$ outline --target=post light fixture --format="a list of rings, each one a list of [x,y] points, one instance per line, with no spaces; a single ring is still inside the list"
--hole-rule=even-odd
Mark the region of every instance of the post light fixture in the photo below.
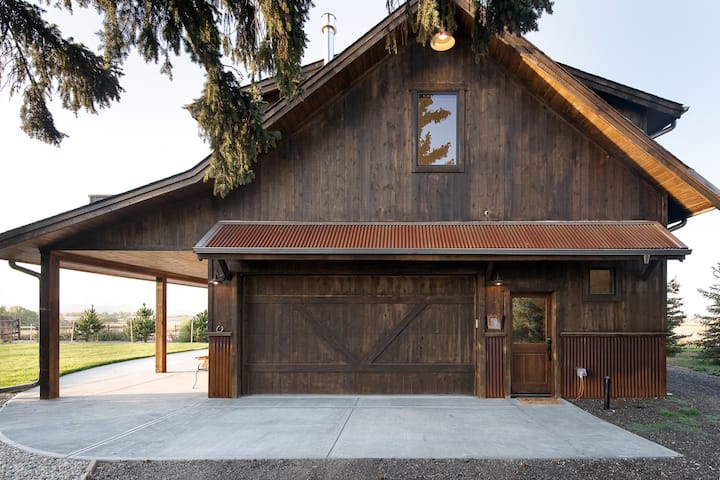
[[[443,27],[431,38],[430,44],[431,48],[436,51],[446,51],[452,48],[455,44],[455,40],[452,34],[448,33]]]

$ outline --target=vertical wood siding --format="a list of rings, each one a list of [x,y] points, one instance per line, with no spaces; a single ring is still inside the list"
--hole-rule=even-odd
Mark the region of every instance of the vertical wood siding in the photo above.
[[[586,368],[588,373],[585,383],[584,398],[600,398],[604,395],[603,386],[605,376],[610,376],[612,381],[612,398],[661,397],[666,395],[666,363],[665,336],[661,333],[630,333],[626,334],[609,333],[605,334],[561,334],[562,360],[562,396],[568,398],[578,396],[580,385],[576,372],[577,367]]]
[[[214,198],[208,190],[198,189],[180,198],[158,200],[158,205],[128,210],[126,220],[113,222],[88,235],[79,235],[59,247],[88,250],[99,246],[108,249],[189,249],[220,219],[311,221],[372,221],[579,220],[664,219],[664,194],[623,159],[611,156],[555,114],[487,55],[476,65],[468,45],[460,45],[441,56],[422,46],[411,45],[389,58],[306,120],[296,130],[284,131],[277,148],[263,155],[255,168],[256,179],[250,184],[237,188],[224,199]],[[462,143],[464,173],[414,173],[413,89],[432,87],[461,91],[464,97],[463,138],[473,140]]]
[[[232,378],[233,374],[232,361],[233,356],[232,347],[232,338],[231,334],[217,335],[219,334],[209,334],[209,371],[208,398],[232,398]]]
[[[505,397],[505,364],[506,336],[486,336],[486,377],[487,381],[486,390],[488,398],[501,398]]]

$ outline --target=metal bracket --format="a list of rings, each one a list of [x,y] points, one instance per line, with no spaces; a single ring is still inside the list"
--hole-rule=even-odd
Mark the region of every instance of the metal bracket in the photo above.
[[[217,261],[223,274],[224,280],[228,281],[232,280],[233,274],[229,269],[227,262],[223,259],[221,259]]]
[[[648,255],[644,255],[643,261],[645,265],[640,275],[641,280],[647,280],[652,273],[656,268],[659,263],[659,260],[650,260]]]

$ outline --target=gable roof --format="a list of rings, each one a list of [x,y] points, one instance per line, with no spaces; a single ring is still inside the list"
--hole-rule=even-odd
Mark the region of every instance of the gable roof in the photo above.
[[[589,88],[525,39],[510,34],[492,41],[490,55],[509,72],[516,75],[535,96],[543,100],[561,116],[584,132],[609,152],[627,159],[669,193],[684,209],[687,217],[720,207],[720,191],[650,138]],[[12,258],[20,261],[39,262],[38,248],[55,242],[150,205],[162,204],[163,200],[198,190],[211,191],[202,180],[209,159],[205,159],[192,169],[160,181],[0,234],[0,258]],[[391,14],[326,65],[316,62],[306,67],[307,76],[302,85],[304,95],[292,100],[279,99],[265,110],[265,127],[287,131],[300,123],[311,113],[322,107],[359,79],[371,68],[389,55],[385,48],[385,35],[406,21],[404,7]],[[469,31],[472,25],[472,17],[465,1],[457,0],[460,30]],[[274,96],[272,80],[267,80],[260,86],[264,92]],[[657,103],[658,97],[645,99]]]
[[[647,111],[647,127],[645,131],[653,138],[654,134],[662,130],[674,121],[680,118],[689,108],[679,103],[658,96],[579,69],[562,63],[557,64],[602,98],[612,105],[623,103],[644,107]]]
[[[586,133],[602,147],[611,153],[627,160],[666,190],[685,210],[688,217],[720,207],[720,190],[661,146],[588,87],[524,38],[509,34],[492,39],[489,54],[510,72],[518,76],[529,90],[544,101],[560,115]],[[286,130],[309,115],[367,71],[369,67],[386,56],[385,39],[387,32],[396,28],[405,21],[405,9],[399,8],[325,66],[312,72],[303,83],[303,96],[289,101],[281,100],[266,109],[265,126],[272,129]],[[467,31],[472,27],[472,15],[465,1],[456,0],[459,26]],[[679,105],[645,93],[644,100],[666,109],[671,114],[676,114]],[[598,84],[601,77],[589,78],[586,74],[586,81],[593,80]],[[635,97],[642,97],[639,90],[631,89]],[[607,89],[615,85],[606,84]]]
[[[526,86],[565,118],[591,137],[610,153],[628,159],[664,189],[692,216],[720,207],[720,190],[705,179],[652,139],[625,117],[524,38],[510,35],[493,40],[490,51],[493,57],[521,79]]]

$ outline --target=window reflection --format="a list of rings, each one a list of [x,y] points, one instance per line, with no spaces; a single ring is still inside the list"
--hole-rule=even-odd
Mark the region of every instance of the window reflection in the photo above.
[[[512,302],[513,328],[512,338],[514,343],[544,343],[546,338],[545,326],[546,322],[546,307],[544,298],[534,297],[513,297]]]
[[[452,166],[457,166],[457,105],[458,101],[456,93],[419,93],[418,98],[418,115],[417,122],[418,128],[417,165]]]

